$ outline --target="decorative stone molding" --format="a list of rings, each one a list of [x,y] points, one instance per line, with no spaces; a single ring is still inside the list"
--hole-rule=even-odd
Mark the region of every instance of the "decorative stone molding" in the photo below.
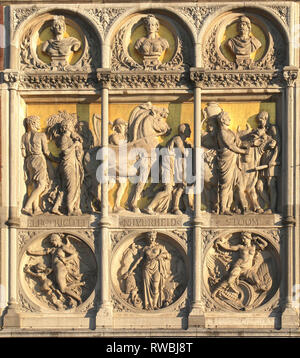
[[[290,22],[290,8],[289,6],[279,5],[273,5],[267,4],[267,7],[271,9],[276,15],[278,15],[283,22],[286,26],[289,26]]]
[[[84,9],[97,23],[99,30],[103,35],[105,37],[109,30],[112,26],[117,20],[127,9],[125,8],[106,8],[102,9],[96,8],[92,8],[88,9]]]
[[[293,87],[296,80],[297,79],[299,70],[298,67],[294,66],[285,66],[283,70],[283,77],[285,81],[287,86],[289,87]]]
[[[22,73],[20,76],[20,80],[19,85],[21,89],[34,89],[39,90],[46,89],[44,90],[55,89],[95,89],[98,87],[97,83],[96,74],[92,73],[84,72],[76,72],[72,73],[64,72],[44,72],[43,73],[31,72]]]
[[[249,70],[241,71],[234,70],[228,71],[222,71],[206,70],[200,68],[198,69],[192,68],[190,74],[190,79],[194,82],[196,87],[205,88],[257,88],[280,87],[284,86],[283,76],[281,71],[264,70],[258,71]]]
[[[31,7],[28,7],[16,8],[12,10],[12,22],[14,30],[16,30],[22,22],[26,20],[29,16],[33,15],[34,13],[38,11],[38,9],[35,5]]]
[[[189,22],[193,24],[198,33],[199,33],[203,25],[207,18],[219,9],[220,9],[220,6],[216,5],[203,5],[201,6],[197,5],[195,6],[188,6],[190,7],[185,6],[176,8],[176,11],[180,11],[185,17],[187,17]]]

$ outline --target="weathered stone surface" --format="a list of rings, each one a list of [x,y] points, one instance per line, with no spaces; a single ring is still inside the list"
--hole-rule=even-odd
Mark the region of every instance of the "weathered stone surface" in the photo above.
[[[5,42],[0,38],[1,189],[0,194],[0,312],[3,325],[0,335],[30,335],[31,328],[42,337],[55,330],[70,336],[117,336],[169,335],[184,336],[187,328],[190,336],[250,334],[275,336],[286,329],[292,337],[299,335],[299,173],[299,65],[298,2],[247,2],[155,1],[151,2],[81,1],[75,2],[19,1],[4,1],[0,8],[0,23],[5,29]]]

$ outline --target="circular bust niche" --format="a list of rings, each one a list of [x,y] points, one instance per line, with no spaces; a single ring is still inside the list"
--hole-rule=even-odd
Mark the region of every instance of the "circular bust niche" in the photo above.
[[[97,274],[97,265],[95,256],[93,250],[89,245],[86,240],[76,235],[69,233],[50,233],[50,234],[37,237],[29,242],[23,249],[21,253],[19,267],[19,274],[21,286],[23,292],[33,304],[43,310],[66,311],[74,311],[91,299],[96,284]],[[57,241],[61,241],[62,245],[55,246],[53,242],[54,236]]]
[[[261,61],[267,54],[273,43],[272,37],[265,24],[260,16],[256,14],[246,13],[230,13],[222,18],[216,32],[215,41],[215,47],[217,52],[220,57],[230,62],[234,62],[234,55],[229,48],[227,44],[229,39],[235,37],[238,33],[237,26],[239,17],[244,16],[248,17],[251,22],[251,31],[250,35],[258,39],[261,43],[261,47],[251,54],[250,58],[255,62]]]
[[[122,45],[124,52],[128,54],[135,62],[141,65],[143,64],[143,57],[134,47],[137,41],[138,40],[146,36],[146,29],[145,31],[143,20],[148,14],[138,14],[133,17],[129,22],[122,27],[124,34],[124,38],[122,35]],[[179,39],[180,37],[173,23],[169,21],[168,17],[160,14],[150,14],[156,17],[159,22],[159,29],[158,33],[160,37],[166,39],[169,44],[169,48],[164,51],[160,57],[161,64],[167,63],[171,61],[178,51],[179,45]]]
[[[123,238],[116,246],[113,251],[111,266],[111,278],[114,292],[117,297],[127,309],[145,313],[147,312],[151,313],[162,312],[166,310],[172,310],[172,307],[184,300],[189,274],[185,244],[176,235],[157,232],[156,241],[155,245],[151,246],[148,232],[139,232],[132,233]]]
[[[45,41],[49,40],[54,38],[54,37],[50,29],[55,15],[49,14],[45,14],[31,27],[30,31],[32,34],[30,43],[32,55],[35,57],[36,61],[40,61],[47,65],[50,65],[51,60],[50,56],[42,51],[42,46]],[[86,51],[87,42],[86,38],[78,24],[67,16],[63,14],[65,20],[66,28],[64,38],[73,37],[81,42],[81,47],[78,51],[74,52],[68,57],[67,61],[69,65],[75,65],[82,57]]]
[[[222,309],[233,311],[248,311],[261,308],[266,305],[272,305],[277,298],[277,294],[280,283],[280,264],[279,249],[278,245],[270,235],[256,231],[246,232],[251,234],[252,238],[251,244],[255,249],[255,253],[250,266],[246,269],[237,270],[237,262],[241,257],[241,250],[234,250],[224,249],[225,246],[233,248],[243,244],[241,236],[243,232],[239,232],[223,232],[211,240],[204,252],[203,280],[205,289],[208,294],[213,300],[216,305]],[[229,285],[229,281],[230,281],[237,285]],[[236,288],[238,292],[233,291],[232,286]],[[237,279],[233,280],[234,275]],[[221,241],[220,245],[217,243]]]

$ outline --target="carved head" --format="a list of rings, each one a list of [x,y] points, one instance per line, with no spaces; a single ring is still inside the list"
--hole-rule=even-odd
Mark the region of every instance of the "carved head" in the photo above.
[[[245,244],[250,244],[252,240],[252,234],[248,232],[242,232],[241,235],[242,242]]]
[[[122,118],[118,118],[114,120],[113,124],[112,129],[117,133],[125,134],[127,129],[127,124]]]
[[[145,28],[147,32],[148,33],[146,34],[157,33],[159,29],[159,22],[155,16],[153,15],[149,15],[143,19]]]
[[[256,118],[257,122],[259,128],[265,128],[267,125],[269,121],[269,113],[266,111],[261,111],[257,116]]]
[[[52,31],[54,35],[62,35],[64,34],[66,30],[65,17],[63,16],[54,16],[52,25],[51,27],[51,31]]]
[[[26,130],[27,131],[36,130],[34,131],[39,131],[40,129],[40,117],[36,116],[30,116],[26,118],[25,118],[24,122]]]
[[[225,126],[229,126],[231,120],[229,115],[226,111],[225,113],[222,109],[222,112],[219,113],[217,117],[217,120],[220,126],[225,125]]]
[[[65,119],[61,121],[61,128],[63,133],[67,132],[70,131],[68,132],[73,132],[74,130],[74,126],[73,122],[67,119]]]
[[[241,16],[239,17],[238,30],[241,36],[248,37],[250,35],[251,29],[251,22],[249,18],[245,16]]]
[[[56,234],[52,234],[50,237],[50,242],[54,247],[58,247],[62,246],[62,240],[60,236],[61,235]]]
[[[178,133],[179,135],[183,135],[185,138],[189,138],[191,134],[191,130],[189,124],[185,123],[178,125]]]
[[[156,231],[151,231],[146,233],[146,237],[149,241],[150,244],[154,244],[156,243],[157,233]]]

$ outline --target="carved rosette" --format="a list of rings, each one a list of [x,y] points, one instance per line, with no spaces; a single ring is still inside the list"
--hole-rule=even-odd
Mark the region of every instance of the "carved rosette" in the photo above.
[[[23,297],[23,301],[27,303],[23,310],[26,311],[28,306],[37,311],[48,310],[61,311],[85,311],[84,306],[90,307],[93,302],[92,294],[95,287],[97,272],[96,267],[97,265],[93,250],[87,240],[68,233],[53,233],[46,236],[45,235],[25,241],[20,256],[20,291],[19,296]]]
[[[261,308],[266,311],[266,307],[272,306],[278,298],[277,292],[280,284],[280,273],[279,250],[278,242],[274,240],[272,235],[259,232],[248,232],[223,232],[215,233],[215,239],[209,240],[205,248],[204,255],[203,276],[205,292],[205,300],[210,302],[210,306],[214,306],[214,310],[247,311]]]
[[[186,291],[189,273],[188,269],[186,251],[186,245],[182,239],[171,233],[165,234],[152,231],[153,232],[142,232],[138,233],[134,232],[127,235],[116,244],[113,251],[111,267],[111,277],[113,285],[112,290],[112,296],[115,297],[117,311],[156,312],[167,311],[180,311],[186,299]]]

